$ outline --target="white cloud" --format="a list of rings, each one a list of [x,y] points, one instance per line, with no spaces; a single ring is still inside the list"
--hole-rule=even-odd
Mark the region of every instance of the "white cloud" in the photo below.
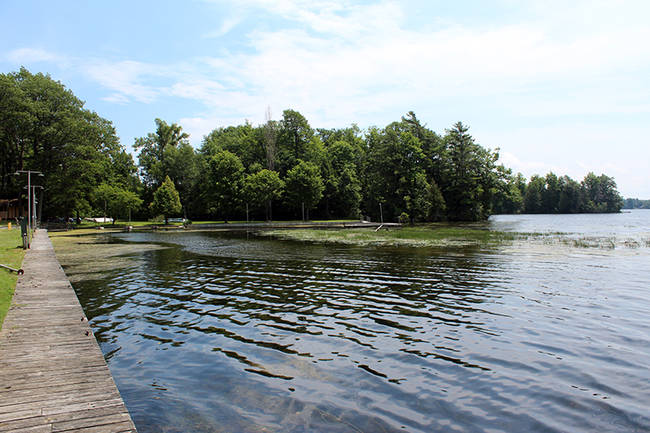
[[[578,161],[595,170],[610,169],[620,183],[641,188],[641,183],[620,167],[649,172],[647,145],[627,145],[628,154],[611,152],[612,145],[623,139],[632,144],[650,135],[647,128],[628,128],[624,120],[618,123],[611,117],[638,117],[650,113],[650,90],[646,78],[650,73],[650,29],[646,22],[650,7],[644,2],[581,1],[571,2],[550,1],[520,4],[505,2],[518,16],[510,21],[483,20],[479,25],[438,17],[433,9],[430,26],[412,25],[408,3],[385,1],[367,4],[350,1],[318,0],[244,0],[228,6],[212,29],[204,33],[206,38],[218,38],[238,31],[238,46],[217,45],[201,57],[177,60],[169,64],[154,64],[130,60],[64,59],[52,53],[33,48],[14,50],[6,56],[16,61],[71,62],[108,91],[103,99],[120,105],[134,101],[151,104],[166,98],[179,98],[196,103],[192,113],[178,115],[195,144],[214,127],[243,122],[247,117],[254,123],[263,122],[265,106],[270,105],[278,118],[281,109],[293,108],[302,112],[314,126],[385,125],[412,108],[424,122],[440,122],[459,116],[480,131],[482,145],[502,148],[502,159],[527,175],[551,170],[579,177],[584,175]],[[251,24],[249,17],[267,16],[263,26]],[[608,124],[597,124],[604,117],[610,119]],[[516,125],[522,120],[529,122],[524,127]],[[571,124],[580,118],[581,125]]]
[[[133,100],[144,103],[152,103],[161,92],[161,89],[149,84],[143,84],[145,77],[150,79],[151,76],[160,75],[159,67],[152,65],[134,61],[121,61],[117,62],[101,61],[92,61],[82,66],[88,77],[114,92],[111,95],[103,99],[118,103],[125,103],[126,101]]]
[[[234,28],[241,23],[242,19],[238,16],[233,16],[225,18],[221,24],[218,28],[205,34],[203,37],[206,38],[219,38],[227,34]]]
[[[17,64],[24,64],[42,62],[61,62],[65,60],[62,56],[52,52],[37,48],[21,48],[10,51],[6,56],[6,59],[10,62]]]
[[[294,22],[295,26],[267,31],[254,30],[247,36],[253,52],[232,54],[203,60],[213,67],[222,82],[230,82],[239,89],[232,102],[242,103],[279,101],[280,106],[294,106],[317,115],[313,122],[332,120],[340,109],[339,123],[356,120],[366,112],[372,113],[398,106],[424,107],[428,104],[448,104],[452,99],[528,95],[526,106],[510,107],[514,111],[548,115],[558,114],[560,110],[575,114],[611,112],[647,112],[648,104],[621,98],[614,90],[616,83],[610,76],[608,89],[599,89],[604,97],[597,103],[586,97],[577,101],[560,97],[555,100],[530,103],[531,99],[550,87],[579,88],[586,82],[602,82],[602,76],[615,75],[620,71],[649,66],[650,48],[641,41],[650,40],[650,30],[645,26],[614,28],[596,23],[587,32],[558,34],[555,24],[539,20],[528,20],[519,24],[477,28],[450,26],[434,31],[411,29],[404,22],[405,14],[398,4],[387,2],[366,6],[344,2],[321,1],[317,2],[292,1],[272,2],[260,0],[245,2],[250,7],[255,6]],[[576,17],[585,10],[578,9],[571,12]],[[242,99],[242,92],[251,97]]]

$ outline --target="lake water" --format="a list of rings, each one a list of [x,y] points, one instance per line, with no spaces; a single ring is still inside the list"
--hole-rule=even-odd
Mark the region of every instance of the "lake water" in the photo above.
[[[133,254],[133,265],[97,274],[75,275],[75,288],[139,432],[497,432],[613,432],[650,431],[650,210],[612,215],[492,216],[487,228],[538,234],[496,247],[401,248],[332,246],[261,238],[250,235],[206,232],[120,234],[110,237],[111,242],[163,243],[170,248]]]

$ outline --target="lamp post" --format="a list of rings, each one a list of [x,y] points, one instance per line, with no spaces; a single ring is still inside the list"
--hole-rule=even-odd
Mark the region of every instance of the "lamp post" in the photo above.
[[[40,185],[32,185],[32,195],[33,211],[32,215],[33,227],[36,228],[37,222],[40,226],[40,215],[42,212],[42,192],[41,195],[41,199],[40,201],[36,199],[36,189],[40,189],[42,191],[44,188]],[[41,212],[37,214],[37,203],[39,203]]]
[[[13,174],[18,175],[22,173],[27,173],[28,177],[28,183],[27,187],[28,193],[28,234],[29,238],[28,240],[28,244],[31,245],[32,224],[31,195],[32,191],[31,184],[31,173],[36,174],[40,176],[44,176],[42,172],[38,171],[26,170],[18,170]]]

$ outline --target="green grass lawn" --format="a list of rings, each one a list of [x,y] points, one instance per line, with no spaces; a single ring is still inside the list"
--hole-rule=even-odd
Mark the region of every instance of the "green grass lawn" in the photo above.
[[[25,252],[22,248],[22,244],[20,228],[13,226],[12,230],[0,229],[0,263],[17,269],[21,267]],[[17,279],[17,274],[0,267],[0,330],[5,316],[10,306],[14,291]]]

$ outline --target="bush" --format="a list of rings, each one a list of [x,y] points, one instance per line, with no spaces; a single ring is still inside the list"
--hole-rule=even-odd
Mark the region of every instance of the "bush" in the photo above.
[[[404,212],[402,212],[399,216],[399,222],[403,224],[407,224],[410,223],[410,217],[408,213]]]

